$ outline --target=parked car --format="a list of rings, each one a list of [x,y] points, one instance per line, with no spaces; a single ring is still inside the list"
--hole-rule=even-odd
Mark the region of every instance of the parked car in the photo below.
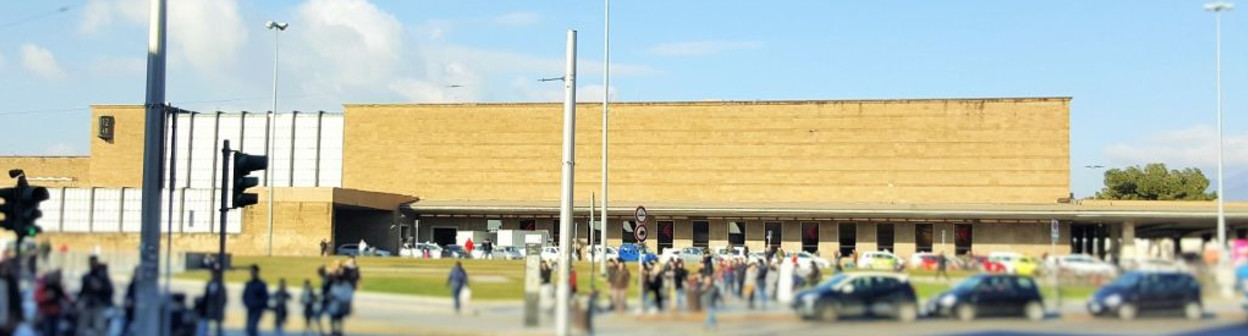
[[[825,258],[820,257],[808,252],[803,251],[796,253],[798,265],[798,269],[804,272],[809,272],[812,262],[817,265],[820,270],[824,270],[833,267],[833,263]]]
[[[411,246],[400,249],[400,256],[404,257],[423,258],[425,250],[429,250],[429,255],[431,259],[439,259],[442,255],[442,248],[433,243],[418,243]]]
[[[541,260],[550,262],[554,262],[559,260],[559,248],[554,246],[546,246],[542,247],[540,256]]]
[[[924,311],[930,316],[952,316],[964,321],[969,321],[981,316],[1021,316],[1033,321],[1043,319],[1045,314],[1042,296],[1037,283],[1029,276],[998,274],[980,274],[972,276],[961,282],[952,289],[937,295],[928,301]]]
[[[1136,271],[1160,271],[1187,272],[1189,269],[1184,262],[1177,260],[1170,260],[1146,258],[1133,258],[1131,259],[1124,259],[1119,261],[1119,265],[1123,270]]]
[[[440,258],[465,259],[470,257],[463,247],[458,245],[447,245],[442,247]]]
[[[1016,252],[991,252],[986,259],[992,262],[999,263],[1003,266],[1005,273],[1031,276],[1035,274],[1038,267],[1035,261]]]
[[[1099,260],[1089,255],[1083,254],[1075,254],[1073,255],[1051,256],[1046,262],[1051,269],[1056,269],[1065,274],[1072,274],[1080,276],[1089,275],[1113,276],[1117,271],[1114,266]]]
[[[905,276],[897,274],[862,272],[864,273],[841,273],[814,287],[797,292],[790,306],[802,319],[818,319],[830,321],[836,320],[843,316],[892,317],[905,322],[916,320],[918,313],[918,303],[915,290]]]
[[[660,257],[661,262],[667,262],[671,260],[681,260],[687,265],[694,265],[699,264],[702,262],[704,254],[702,248],[690,247],[675,249],[677,248],[672,248],[666,249]]]
[[[605,247],[605,252],[603,252],[604,247],[601,245],[595,245],[591,251],[589,257],[590,261],[599,261],[598,256],[605,256],[608,260],[613,259],[618,259],[619,253],[617,249],[613,247],[609,246]]]
[[[748,258],[743,247],[739,246],[729,247],[725,246],[712,249],[711,253],[715,258],[716,261],[727,260],[725,259],[747,260]]]
[[[903,264],[900,258],[890,252],[866,252],[859,256],[857,263],[858,267],[864,269],[887,270],[893,270]]]
[[[361,254],[359,250],[359,244],[355,243],[347,243],[339,246],[336,250],[336,255],[349,256],[359,256],[363,255],[372,256],[389,257],[392,253],[383,249],[370,246],[368,252]]]
[[[1087,304],[1088,312],[1095,316],[1114,315],[1123,320],[1135,319],[1141,312],[1181,309],[1188,319],[1198,319],[1203,317],[1203,308],[1200,283],[1190,274],[1178,272],[1133,271],[1125,273],[1110,283],[1097,290]]]
[[[925,270],[930,271],[937,270],[940,256],[937,254],[929,252],[919,252],[911,255],[909,262],[906,264],[911,268],[917,270]]]
[[[618,250],[619,260],[623,262],[636,262],[640,258],[644,262],[654,262],[658,260],[658,256],[652,253],[648,252],[648,250],[635,244],[627,243],[620,246]]]
[[[970,258],[971,266],[977,267],[978,271],[995,274],[1000,273],[1005,273],[1006,271],[1005,265],[999,262],[990,260],[986,257],[982,256],[975,256]]]

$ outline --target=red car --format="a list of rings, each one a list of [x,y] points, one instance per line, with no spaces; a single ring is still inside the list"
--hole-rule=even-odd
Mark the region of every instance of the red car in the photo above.
[[[984,272],[991,273],[1005,273],[1006,270],[1005,266],[1001,263],[988,260],[986,257],[981,256],[973,257],[974,262],[979,265],[979,269]]]

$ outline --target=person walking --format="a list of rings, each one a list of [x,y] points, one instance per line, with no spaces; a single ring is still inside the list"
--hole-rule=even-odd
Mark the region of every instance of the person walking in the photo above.
[[[941,251],[937,256],[937,266],[936,279],[939,280],[943,277],[946,282],[950,280],[947,272],[948,264],[948,260],[943,251]]]
[[[107,312],[114,304],[114,287],[107,269],[107,265],[100,262],[97,256],[92,255],[88,259],[89,271],[83,275],[81,282],[81,288],[78,296],[80,308],[78,316],[77,328],[90,335],[106,333],[108,323]]]
[[[329,256],[329,244],[327,240],[323,238],[320,242],[320,254],[322,257]]]
[[[743,277],[744,281],[743,288],[743,297],[748,303],[748,308],[752,310],[755,308],[756,287],[758,287],[758,265],[751,263],[746,268],[745,274]]]
[[[269,294],[267,285],[260,277],[260,270],[259,266],[253,264],[250,268],[251,278],[245,285],[242,299],[247,312],[246,327],[246,332],[248,336],[259,336],[258,328],[260,320],[269,304]]]
[[[341,336],[345,334],[344,319],[352,313],[352,302],[355,289],[350,283],[339,274],[334,274],[330,276],[330,289],[328,293],[329,300],[328,311],[330,319],[331,336]]]
[[[316,292],[312,286],[310,280],[304,279],[300,302],[303,308],[303,314],[305,321],[304,335],[309,332],[314,321],[316,325],[317,335],[321,335],[323,332],[319,318],[318,305],[320,301]]]
[[[361,280],[361,274],[355,256],[350,256],[340,269],[340,275],[355,289],[359,289],[359,283]]]
[[[272,308],[274,316],[274,327],[275,335],[280,336],[284,335],[284,327],[286,323],[288,314],[288,303],[291,299],[290,293],[288,292],[285,279],[279,279],[278,289],[271,296],[273,305]]]
[[[769,268],[766,262],[759,260],[755,265],[756,272],[754,293],[761,308],[765,310],[767,306],[767,298],[768,289],[766,284],[769,271]]]
[[[735,293],[738,299],[743,299],[745,296],[743,292],[746,279],[747,263],[740,261],[736,261],[737,266],[734,270],[736,283],[734,288],[736,291]]]
[[[455,265],[452,269],[447,280],[447,285],[451,287],[455,311],[458,315],[461,310],[461,304],[460,299],[461,291],[465,289],[468,285],[468,275],[464,269],[461,262],[457,261]]]
[[[355,255],[362,256],[363,256],[367,255],[368,251],[368,243],[364,240],[366,239],[361,239],[357,246],[357,251]]]
[[[675,294],[675,306],[674,311],[686,310],[686,284],[689,274],[683,263],[683,260],[677,260],[673,272],[673,282]]]
[[[808,275],[808,279],[807,284],[810,286],[815,286],[819,284],[822,280],[822,271],[814,260],[810,260],[810,272]]]
[[[475,246],[473,240],[470,238],[468,238],[464,245],[465,252],[466,254],[462,256],[459,257],[463,258],[470,258],[474,249]]]
[[[719,291],[714,282],[715,278],[713,277],[707,277],[701,285],[700,291],[701,296],[700,298],[702,306],[707,312],[707,317],[705,323],[705,329],[710,330],[717,329],[716,310],[717,309],[716,305],[719,298]]]
[[[487,260],[492,259],[492,254],[494,247],[492,240],[488,238],[486,238],[483,243],[482,246],[483,258]]]
[[[617,311],[622,313],[626,311],[627,307],[627,292],[631,279],[631,274],[626,264],[622,262],[616,263],[615,277],[612,283],[612,301]]]
[[[61,323],[67,314],[67,310],[71,307],[72,303],[65,291],[62,281],[62,275],[60,270],[52,270],[43,276],[39,281],[35,297],[37,308],[36,328],[41,335],[62,335]]]

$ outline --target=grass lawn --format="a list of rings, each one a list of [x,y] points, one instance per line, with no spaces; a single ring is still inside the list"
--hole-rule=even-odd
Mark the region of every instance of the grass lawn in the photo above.
[[[455,260],[445,259],[372,258],[368,257],[358,259],[362,274],[361,285],[364,291],[442,297],[450,297],[450,289],[445,286],[447,276]],[[341,257],[252,257],[238,256],[235,262],[239,269],[227,272],[226,282],[241,283],[247,279],[246,265],[256,264],[261,267],[262,277],[274,287],[278,279],[285,279],[290,290],[297,293],[304,279],[310,279],[315,287],[320,285],[315,273],[317,267],[345,260]],[[517,300],[523,298],[523,261],[486,260],[461,260],[469,275],[474,300]],[[915,281],[914,285],[920,298],[926,298],[948,289],[953,285]],[[1072,286],[1062,286],[1062,298],[1067,299],[1086,299],[1096,289],[1091,286]],[[586,262],[574,263],[578,278],[578,287],[582,293],[587,293],[590,286],[590,264]],[[209,275],[206,271],[191,271],[174,275],[180,279],[185,279],[206,281]],[[630,264],[631,279],[629,295],[635,297],[637,273],[636,264]],[[915,277],[935,276],[933,271],[914,271],[909,274]],[[950,271],[950,276],[957,278],[965,277],[975,273],[962,271]],[[600,288],[605,288],[605,279],[599,278],[597,283]],[[1051,296],[1053,291],[1042,287],[1044,295]],[[826,280],[833,270],[824,270]]]

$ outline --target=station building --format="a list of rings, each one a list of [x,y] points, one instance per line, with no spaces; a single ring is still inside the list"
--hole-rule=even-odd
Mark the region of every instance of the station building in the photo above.
[[[1137,255],[1170,255],[1212,236],[1216,216],[1213,202],[1096,201],[1073,199],[1070,190],[1070,97],[1027,98],[779,101],[648,102],[614,103],[610,108],[608,217],[600,230],[588,226],[591,195],[601,201],[601,104],[578,105],[575,165],[575,232],[558,232],[563,105],[555,103],[416,104],[346,104],[342,113],[227,113],[180,113],[167,172],[174,171],[172,226],[175,251],[214,251],[220,216],[217,212],[221,141],[252,154],[268,153],[266,139],[274,139],[272,177],[262,176],[264,185],[274,187],[275,214],[270,235],[266,189],[260,188],[261,204],[225,216],[231,252],[242,254],[316,255],[321,239],[338,245],[361,240],[395,251],[400,241],[414,240],[453,244],[462,231],[548,230],[553,238],[566,233],[583,242],[591,235],[612,245],[634,242],[633,210],[642,205],[649,211],[647,245],[656,248],[746,246],[755,251],[767,246],[821,253],[890,250],[904,257],[916,252],[977,253],[1012,251],[1037,256],[1048,252]],[[0,168],[24,168],[34,184],[56,187],[41,224],[54,244],[120,250],[136,249],[144,115],[141,106],[93,105],[90,157],[1,157]],[[1248,204],[1230,203],[1226,210],[1232,238],[1248,234]]]

